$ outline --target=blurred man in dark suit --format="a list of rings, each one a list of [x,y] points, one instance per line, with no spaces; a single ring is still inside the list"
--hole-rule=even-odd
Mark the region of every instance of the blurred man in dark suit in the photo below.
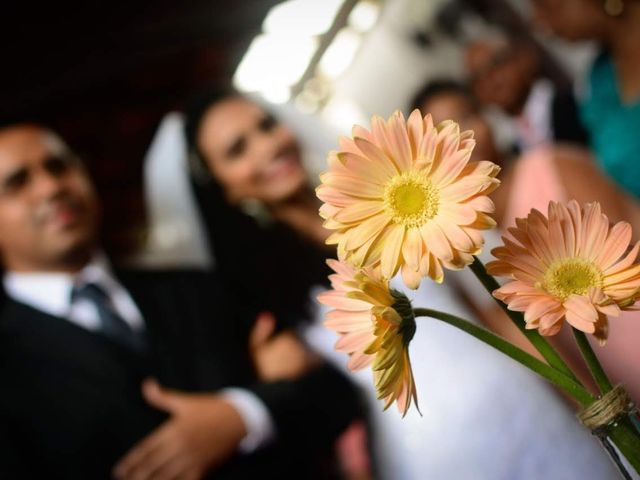
[[[312,467],[315,454],[327,448],[355,415],[358,403],[350,384],[337,372],[315,360],[290,333],[272,337],[270,320],[265,317],[253,327],[254,314],[246,299],[232,298],[217,275],[201,272],[124,272],[113,270],[97,244],[99,205],[83,166],[55,134],[37,125],[16,125],[0,128],[0,251],[4,268],[4,291],[0,319],[0,479],[150,479],[249,478],[317,478],[321,471]]]

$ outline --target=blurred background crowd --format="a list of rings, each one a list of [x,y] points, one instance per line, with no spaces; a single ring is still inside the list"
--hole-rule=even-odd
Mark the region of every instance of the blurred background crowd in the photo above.
[[[305,344],[344,371],[347,358],[332,351],[336,336],[321,326],[323,311],[312,299],[327,286],[325,259],[336,253],[324,244],[328,235],[316,213],[319,205],[312,192],[330,150],[338,148],[338,135],[350,135],[352,124],[368,125],[371,114],[387,116],[399,109],[407,116],[415,107],[439,121],[453,119],[476,134],[475,160],[489,160],[500,165],[502,186],[493,194],[499,231],[488,237],[484,259],[506,229],[533,207],[545,212],[549,200],[599,201],[611,221],[630,221],[637,241],[640,225],[640,0],[209,0],[138,2],[111,0],[68,4],[57,2],[35,6],[17,2],[3,7],[0,49],[3,68],[0,77],[0,128],[22,122],[39,123],[57,132],[88,167],[103,204],[102,242],[113,263],[148,270],[174,268],[216,269],[239,292],[249,292],[263,308],[274,313],[281,329],[293,329]],[[497,354],[439,325],[420,326],[411,350],[422,410],[401,419],[394,410],[381,414],[367,370],[351,377],[365,399],[364,412],[335,443],[341,478],[428,479],[612,478],[611,465],[596,441],[580,429],[561,396]],[[460,271],[447,286],[423,285],[411,298],[471,318],[527,348],[474,279]],[[640,317],[631,312],[613,322],[609,343],[597,349],[614,381],[624,383],[633,397],[640,400]],[[577,358],[564,335],[554,339],[568,358]]]

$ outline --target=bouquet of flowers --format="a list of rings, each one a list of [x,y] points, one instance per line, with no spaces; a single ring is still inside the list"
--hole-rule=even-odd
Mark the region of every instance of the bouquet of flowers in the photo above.
[[[625,221],[611,226],[597,202],[581,206],[574,200],[565,205],[551,202],[546,215],[534,209],[503,236],[503,244],[491,252],[497,259],[484,266],[477,257],[484,244],[482,232],[497,226],[491,215],[495,207],[488,195],[499,186],[499,166],[487,161],[469,162],[475,144],[472,131],[460,131],[458,124],[450,120],[435,125],[429,115],[423,117],[417,109],[407,119],[398,111],[388,121],[373,116],[371,130],[354,125],[352,138],[340,138],[340,149],[329,154],[327,171],[321,175],[321,183],[316,192],[323,203],[319,213],[325,220],[325,227],[334,231],[326,242],[337,246],[337,260],[330,260],[332,290],[319,295],[319,301],[332,308],[324,324],[341,335],[335,349],[349,354],[349,369],[356,370],[371,366],[378,396],[387,408],[395,402],[403,416],[417,400],[417,393],[408,348],[417,328],[416,317],[432,317],[462,330],[511,357],[563,390],[583,408],[578,418],[599,437],[624,475],[628,475],[611,442],[627,459],[640,474],[640,433],[632,417],[636,408],[621,385],[613,387],[585,336],[593,335],[602,346],[606,341],[609,329],[608,318],[619,316],[622,310],[631,310],[640,296],[640,242],[630,248],[632,229]],[[540,360],[500,337],[472,323],[444,312],[413,306],[407,296],[389,287],[390,280],[399,273],[407,286],[415,290],[426,277],[441,284],[447,269],[457,270],[468,267],[545,360]],[[578,346],[600,391],[595,395],[588,390],[545,337],[557,334],[566,322],[572,329]],[[493,276],[505,277],[510,280],[500,286]]]

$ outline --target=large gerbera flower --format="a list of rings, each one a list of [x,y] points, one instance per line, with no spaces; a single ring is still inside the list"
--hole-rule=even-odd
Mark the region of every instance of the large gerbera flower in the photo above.
[[[389,289],[388,284],[381,279],[375,270],[357,269],[343,262],[328,259],[328,264],[336,273],[330,276],[333,289],[318,296],[320,302],[333,308],[327,315],[326,326],[342,335],[336,345],[336,350],[351,354],[348,365],[351,370],[359,370],[371,364],[374,374],[374,380],[379,399],[385,399],[385,410],[395,401],[401,413],[405,415],[413,401],[417,405],[417,396],[408,351],[408,345],[415,332],[415,319],[409,300],[402,293]]]
[[[506,303],[511,310],[524,312],[527,329],[538,328],[542,335],[554,335],[559,331],[564,320],[577,329],[592,334],[604,345],[608,334],[608,316],[618,316],[621,309],[630,309],[637,298],[640,287],[640,265],[636,263],[640,246],[639,242],[625,255],[631,240],[631,226],[625,222],[619,222],[611,228],[598,203],[587,204],[583,210],[575,200],[565,206],[551,201],[548,208],[548,219],[537,210],[532,210],[526,219],[516,219],[516,228],[507,229],[516,241],[503,237],[505,244],[491,251],[497,259],[486,266],[490,274],[512,277],[514,280],[493,292],[494,296]]]
[[[341,138],[341,150],[329,154],[329,170],[321,176],[322,185],[317,188],[317,195],[325,204],[319,209],[327,228],[336,230],[326,242],[338,245],[338,257],[358,266],[379,266],[385,280],[393,277],[401,267],[404,281],[410,288],[417,288],[422,278],[428,276],[440,283],[443,279],[443,268],[460,269],[473,261],[472,256],[480,251],[483,241],[480,230],[495,227],[495,222],[488,214],[494,211],[494,205],[486,195],[498,186],[497,174],[500,168],[488,161],[468,162],[475,143],[471,131],[460,132],[458,124],[448,120],[434,127],[430,114],[423,118],[416,109],[406,122],[399,111],[386,122],[378,116],[372,118],[372,132],[358,126],[353,127],[353,139]]]

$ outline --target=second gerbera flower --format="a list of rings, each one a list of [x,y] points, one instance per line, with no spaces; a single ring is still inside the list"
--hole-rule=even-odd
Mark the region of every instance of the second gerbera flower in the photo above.
[[[340,151],[329,154],[329,171],[321,175],[322,185],[317,188],[317,195],[324,203],[320,210],[327,228],[337,230],[327,242],[337,244],[339,257],[353,264],[380,267],[384,279],[390,279],[401,269],[404,282],[411,288],[417,288],[422,278],[428,276],[440,283],[443,279],[443,268],[460,269],[474,261],[472,256],[480,251],[483,241],[480,231],[496,225],[490,215],[495,207],[487,195],[500,184],[496,177],[499,167],[490,162],[468,162],[475,143],[471,131],[460,132],[456,122],[448,121],[434,126],[430,116],[422,117],[416,109],[406,122],[399,111],[386,122],[380,117],[372,118],[372,133],[361,127],[354,127],[352,139],[342,138]]]
[[[491,251],[497,260],[489,263],[486,268],[491,275],[510,276],[513,280],[493,292],[494,296],[507,304],[510,310],[523,312],[528,329],[537,328],[542,335],[554,335],[560,330],[564,320],[577,329],[593,334],[603,345],[608,335],[608,316],[618,316],[621,309],[630,309],[638,297],[640,289],[640,265],[637,261],[640,246],[639,242],[625,255],[630,244],[632,233],[628,222],[620,222],[610,228],[609,219],[602,213],[598,203],[587,204],[583,209],[574,199],[567,206],[550,201],[548,208],[548,217],[534,209],[527,218],[516,219],[516,227],[507,229],[513,238],[502,237],[506,244]]]

